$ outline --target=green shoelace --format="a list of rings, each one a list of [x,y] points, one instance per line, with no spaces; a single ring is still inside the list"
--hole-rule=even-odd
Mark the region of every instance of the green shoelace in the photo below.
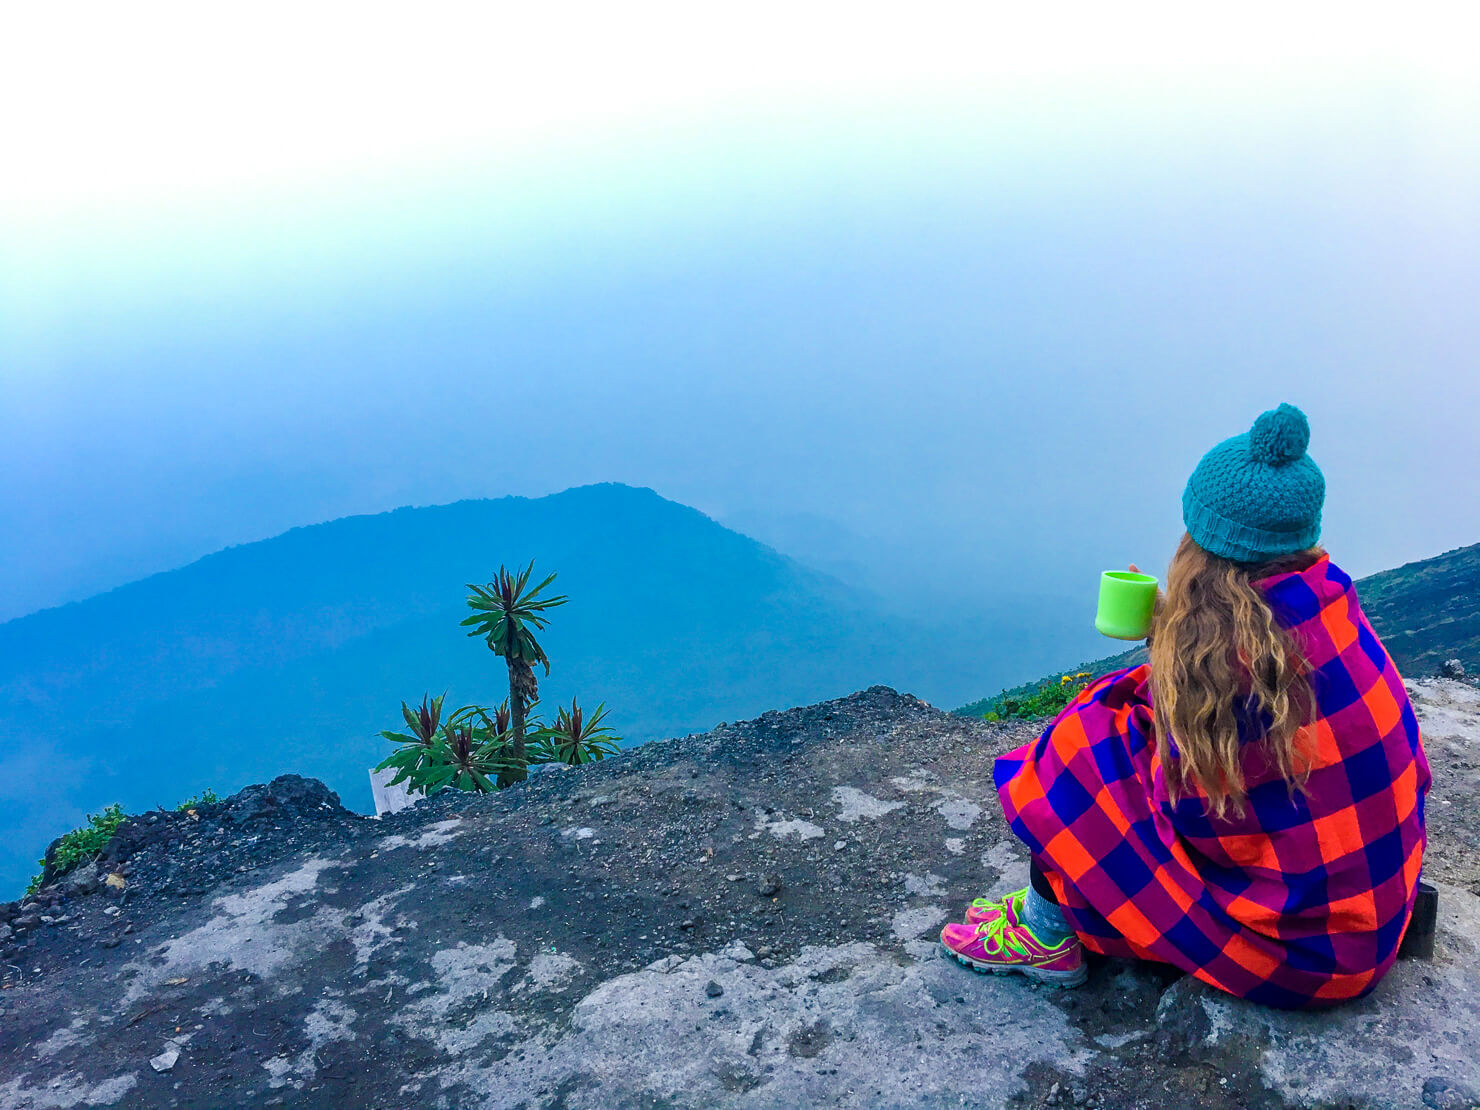
[[[1032,959],[1033,954],[1028,951],[1017,937],[1008,931],[1009,923],[1006,915],[1000,915],[981,924],[977,930],[978,937],[982,939],[984,950],[990,954],[994,954],[1007,951]],[[1022,928],[1037,939],[1028,927],[1019,923],[1018,928]]]

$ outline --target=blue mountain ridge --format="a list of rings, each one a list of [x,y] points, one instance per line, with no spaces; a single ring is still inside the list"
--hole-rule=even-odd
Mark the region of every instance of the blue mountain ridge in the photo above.
[[[628,744],[697,731],[780,707],[812,703],[882,683],[946,706],[1050,668],[1062,655],[1063,634],[1007,613],[918,620],[648,489],[603,482],[540,498],[504,497],[345,518],[231,548],[107,593],[0,624],[0,897],[18,892],[48,841],[113,801],[132,812],[176,802],[207,787],[223,793],[290,771],[321,778],[353,809],[370,809],[367,771],[391,749],[378,730],[400,726],[399,702],[448,691],[448,704],[500,702],[507,692],[504,663],[461,628],[468,583],[486,583],[501,564],[559,574],[549,591],[569,595],[541,637],[553,664],[549,677],[539,672],[543,710],[578,696],[584,707],[607,703],[610,723]]]

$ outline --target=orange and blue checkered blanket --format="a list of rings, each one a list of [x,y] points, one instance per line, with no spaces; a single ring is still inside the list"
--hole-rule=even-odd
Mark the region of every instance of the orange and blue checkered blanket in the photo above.
[[[1249,794],[1244,820],[1211,818],[1195,783],[1188,782],[1175,806],[1170,802],[1156,752],[1149,664],[1118,670],[1099,678],[1064,708],[1037,739],[995,760],[994,779],[1010,828],[1037,857],[1068,921],[1087,948],[1100,954],[1169,963],[1230,994],[1281,1009],[1319,1009],[1369,994],[1391,967],[1414,906],[1426,836],[1423,804],[1432,779],[1415,716],[1399,672],[1361,610],[1350,578],[1324,556],[1305,570],[1267,577],[1256,584],[1307,654],[1318,713],[1310,725],[1317,754],[1306,795],[1290,800],[1286,784],[1255,744],[1245,743],[1241,759]]]

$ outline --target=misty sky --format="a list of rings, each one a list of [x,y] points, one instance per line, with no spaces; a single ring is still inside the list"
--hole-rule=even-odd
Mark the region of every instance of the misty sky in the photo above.
[[[986,601],[1093,590],[1094,572],[1132,560],[1159,571],[1181,531],[1179,492],[1201,453],[1282,400],[1305,408],[1328,487],[1324,543],[1356,575],[1480,540],[1480,95],[1458,27],[1336,24],[1258,10],[1240,26],[1027,23],[926,6],[905,25],[860,26],[855,8],[801,16],[762,6],[723,26],[681,7],[624,10],[623,22],[504,20],[475,25],[419,5],[412,25],[367,24],[360,8],[296,19],[269,5],[253,27],[220,26],[193,7],[110,26],[28,25],[29,58],[0,79],[10,171],[0,201],[0,620],[90,594],[216,550],[336,516],[613,480],[640,486],[775,537],[833,535],[842,560],[901,575],[900,591]]]

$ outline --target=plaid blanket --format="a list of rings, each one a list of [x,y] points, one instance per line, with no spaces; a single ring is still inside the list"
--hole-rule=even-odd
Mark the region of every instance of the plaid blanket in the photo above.
[[[1416,719],[1396,666],[1367,622],[1349,577],[1324,556],[1308,568],[1255,583],[1307,653],[1318,710],[1312,728],[1319,748],[1306,797],[1297,792],[1292,804],[1283,780],[1252,743],[1243,747],[1242,764],[1249,793],[1245,820],[1210,818],[1194,783],[1175,806],[1170,802],[1155,750],[1149,664],[1101,676],[1064,708],[1037,739],[995,760],[994,780],[1009,826],[1036,855],[1068,921],[1089,951],[1171,964],[1230,994],[1282,1009],[1320,1009],[1369,994],[1390,968],[1414,907],[1426,836],[1423,809],[1431,778]]]

